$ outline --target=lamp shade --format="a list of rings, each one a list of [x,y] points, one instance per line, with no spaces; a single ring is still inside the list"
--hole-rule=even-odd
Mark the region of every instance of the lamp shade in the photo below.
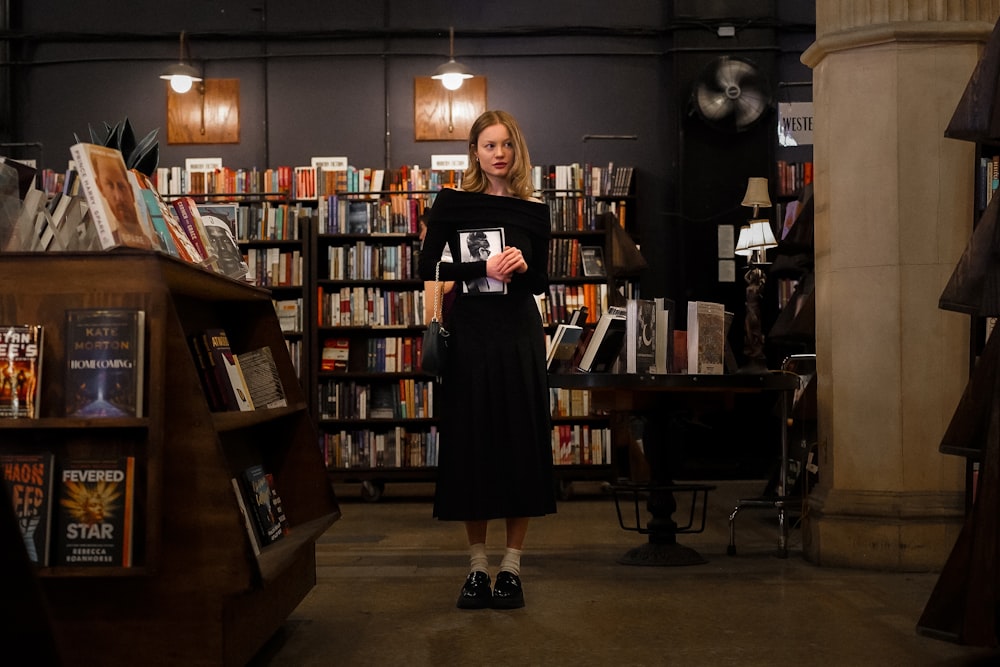
[[[473,75],[468,68],[452,59],[437,68],[431,78],[441,81],[443,86],[449,90],[457,90],[462,84],[465,79],[473,78]]]
[[[751,229],[749,225],[741,226],[740,231],[734,252],[737,255],[748,257],[752,255],[753,251],[750,247],[751,235]]]
[[[767,178],[759,177],[750,177],[744,198],[742,202],[742,206],[749,207],[769,207],[772,205],[769,196]]]
[[[195,68],[182,63],[178,63],[167,67],[160,76],[160,78],[169,81],[172,89],[176,92],[180,93],[184,93],[191,89],[193,83],[202,81],[200,74]]]
[[[749,227],[749,243],[747,248],[751,250],[763,250],[777,246],[777,242],[771,228],[769,220],[751,220]]]

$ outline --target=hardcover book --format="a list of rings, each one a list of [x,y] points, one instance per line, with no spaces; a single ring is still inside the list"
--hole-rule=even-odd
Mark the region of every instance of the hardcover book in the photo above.
[[[256,464],[245,469],[242,475],[242,482],[247,509],[257,530],[257,536],[261,546],[272,544],[283,536],[283,531],[277,511],[274,505],[265,471],[262,465]]]
[[[723,374],[725,357],[725,314],[724,305],[720,303],[697,301],[689,301],[687,316],[687,366],[689,374]]]
[[[133,456],[110,460],[72,459],[61,462],[57,485],[58,515],[53,564],[69,566],[131,566],[133,549],[133,516],[135,509],[135,461]]]
[[[249,411],[254,409],[254,405],[237,357],[232,350],[226,332],[219,327],[205,330],[203,337],[209,355],[214,368],[215,376],[227,410]]]
[[[287,406],[287,401],[278,370],[271,349],[267,346],[235,355],[241,370],[248,389],[253,406],[257,409],[282,407]]]
[[[218,261],[219,272],[231,278],[239,280],[249,280],[249,267],[236,241],[236,218],[239,206],[233,205],[198,205],[197,210],[201,218],[208,242]]]
[[[348,369],[350,340],[346,338],[338,338],[334,339],[327,339],[324,341],[321,359],[321,370],[343,373],[346,373]]]
[[[575,355],[583,333],[583,328],[577,325],[559,324],[551,339],[548,353],[547,368],[549,372],[566,372]]]
[[[81,186],[102,248],[106,249],[121,246],[151,249],[155,247],[142,225],[135,196],[121,152],[116,149],[88,143],[79,143],[71,146],[70,151],[78,172]]]
[[[504,230],[500,228],[484,228],[484,229],[459,230],[460,261],[464,263],[473,262],[485,262],[493,254],[502,252],[504,248]],[[471,280],[462,282],[463,293],[470,294],[505,294],[507,289],[506,283],[485,276]]]
[[[39,414],[41,387],[43,340],[44,331],[42,325],[0,325],[0,387],[0,418],[37,418]]]
[[[610,372],[621,351],[626,331],[626,308],[611,306],[600,318],[591,337],[578,368],[584,372]]]
[[[41,566],[47,566],[49,562],[52,516],[52,500],[54,469],[54,456],[47,451],[21,454],[0,454],[0,472],[19,525],[29,560]]]
[[[137,309],[71,309],[66,311],[66,339],[65,346],[66,368],[65,399],[66,416],[78,417],[143,417],[145,312]]]
[[[656,322],[656,306],[654,300],[640,299],[629,299],[627,306],[626,359],[626,373],[649,374],[655,372]]]
[[[170,202],[175,213],[180,227],[190,242],[203,258],[202,265],[216,272],[220,272],[218,258],[213,243],[209,240],[208,235],[194,199],[190,197],[182,197]]]

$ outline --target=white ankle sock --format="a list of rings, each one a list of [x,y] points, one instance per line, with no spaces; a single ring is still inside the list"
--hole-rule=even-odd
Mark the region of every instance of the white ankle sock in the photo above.
[[[470,572],[479,571],[488,572],[488,560],[486,552],[486,547],[485,543],[478,543],[470,545]]]
[[[520,557],[523,551],[508,547],[505,551],[500,567],[500,571],[507,571],[517,576],[520,574]]]

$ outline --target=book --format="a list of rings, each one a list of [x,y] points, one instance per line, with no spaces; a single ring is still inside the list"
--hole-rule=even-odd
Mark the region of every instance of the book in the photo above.
[[[136,173],[137,180],[142,186],[142,195],[150,216],[154,228],[169,253],[172,246],[178,257],[188,262],[201,265],[205,261],[205,257],[192,242],[182,227],[175,210],[172,205],[165,201],[155,188],[147,187],[148,180],[144,175]]]
[[[240,482],[236,477],[232,477],[231,482],[237,502],[251,546],[253,552],[255,556],[259,556],[261,552],[259,539],[257,535],[257,530],[255,526],[255,519],[251,518]]]
[[[250,395],[251,402],[256,409],[282,407],[288,404],[278,370],[271,349],[267,346],[241,353],[236,356]]]
[[[216,272],[220,272],[218,260],[213,243],[209,240],[208,235],[194,199],[190,197],[181,197],[172,201],[171,204],[182,231],[203,259],[201,265]]]
[[[467,229],[458,231],[460,254],[460,261],[464,263],[486,261],[491,254],[501,252],[505,245],[504,232],[503,228]],[[485,276],[462,282],[462,289],[464,294],[506,294],[507,284]]]
[[[272,544],[283,536],[283,532],[278,515],[275,509],[264,469],[261,464],[255,464],[243,470],[241,481],[248,512],[253,520],[256,528],[259,542],[262,547]]]
[[[0,418],[38,418],[41,392],[42,367],[44,328],[40,325],[0,325],[0,388]]]
[[[66,311],[65,352],[66,373],[65,384],[65,416],[82,417],[143,417],[145,345],[145,313],[142,309],[70,309]]]
[[[346,338],[333,338],[324,340],[323,349],[321,355],[321,371],[346,373],[348,369],[350,340]]]
[[[110,460],[88,459],[68,459],[60,463],[56,487],[58,509],[52,561],[54,565],[75,566],[113,566],[130,567],[132,563],[134,535],[133,519],[135,510],[135,458],[130,456]]]
[[[661,297],[654,298],[655,306],[655,316],[656,322],[655,327],[656,335],[654,373],[663,374],[675,372],[673,365],[673,349],[675,308],[673,299]]]
[[[603,277],[607,274],[604,263],[603,250],[600,246],[588,246],[580,248],[580,254],[583,273],[584,277]]]
[[[281,498],[276,489],[273,473],[265,473],[271,495],[272,501],[283,535],[287,535],[290,531],[290,524],[286,515]]]
[[[135,169],[130,169],[128,173],[129,180],[137,200],[137,205],[140,212],[140,217],[144,224],[158,242],[160,251],[175,257],[180,256],[176,242],[164,217],[163,210],[163,202],[149,178],[141,172]]]
[[[583,333],[583,327],[577,325],[559,324],[553,334],[549,347],[547,361],[547,368],[549,372],[567,372],[570,368],[569,364],[573,360]]]
[[[724,305],[720,303],[701,301],[689,301],[687,315],[687,368],[689,374],[723,374],[725,357],[725,314]]]
[[[616,361],[623,344],[626,331],[626,315],[625,308],[616,306],[609,306],[607,311],[603,313],[596,326],[578,368],[582,372],[610,372]]]
[[[80,143],[72,145],[70,150],[100,243],[103,249],[121,246],[150,249],[154,248],[153,240],[147,234],[141,223],[136,198],[128,177],[128,171],[121,153],[116,149],[88,143]]]
[[[627,373],[648,374],[654,372],[655,366],[656,324],[655,317],[656,303],[650,299],[632,299],[627,300],[626,313],[625,368]]]
[[[208,242],[217,257],[219,272],[231,278],[242,280],[249,280],[249,267],[236,241],[236,225],[238,210],[238,206],[234,204],[226,205],[212,204],[214,205],[196,205],[203,224]]]
[[[188,342],[199,374],[204,394],[211,411],[223,411],[228,409],[223,399],[216,375],[212,358],[208,351],[202,332],[188,336]]]
[[[214,370],[216,381],[220,390],[226,409],[236,411],[249,411],[255,409],[238,359],[231,348],[226,331],[221,328],[211,328],[203,331],[203,339]]]
[[[23,538],[27,555],[32,562],[41,566],[49,566],[50,545],[52,530],[52,499],[55,457],[48,451],[18,454],[0,454],[0,472]]]

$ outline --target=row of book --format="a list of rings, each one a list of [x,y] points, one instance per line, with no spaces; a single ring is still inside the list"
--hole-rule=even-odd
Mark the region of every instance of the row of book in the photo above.
[[[287,401],[272,350],[266,346],[235,354],[231,346],[226,331],[221,328],[212,328],[190,335],[188,341],[198,368],[204,391],[212,411],[246,411],[287,406]]]
[[[813,165],[812,161],[794,162],[779,160],[776,165],[777,175],[776,184],[778,196],[787,197],[799,194],[805,186],[813,183]]]
[[[427,431],[415,432],[399,426],[381,431],[365,430],[342,431],[323,434],[321,446],[327,467],[340,469],[359,468],[370,468],[437,467],[439,439],[437,428],[431,425]]]
[[[252,283],[262,287],[295,286],[301,287],[303,283],[303,258],[300,250],[283,250],[278,247],[268,247],[264,248],[248,248],[244,254],[247,265],[247,275]]]
[[[137,309],[70,309],[65,312],[65,328],[61,338],[64,346],[64,415],[71,417],[143,417],[145,312]],[[42,373],[46,339],[44,326],[39,324],[0,325],[0,418],[37,418],[41,417]]]
[[[576,311],[568,322],[560,323],[548,341],[548,372],[600,372],[642,374],[677,373],[706,374],[723,374],[727,369],[735,371],[735,360],[727,345],[727,337],[732,318],[721,303],[702,301],[689,301],[687,305],[687,329],[682,331],[675,328],[676,312],[673,300],[662,298],[650,299],[628,298],[624,307],[611,306],[602,314],[595,327],[583,327],[581,311]]]
[[[328,380],[319,384],[319,419],[428,419],[434,417],[434,382],[406,377],[398,380],[372,383],[349,381]]]
[[[379,287],[345,286],[339,289],[329,289],[321,286],[318,290],[318,318],[320,326],[334,327],[341,326],[416,326],[423,325],[424,299],[423,289],[405,291],[385,290]]]
[[[330,246],[327,250],[327,277],[332,280],[418,280],[417,266],[419,249],[419,244],[416,240],[395,245],[375,244],[359,240],[353,244]]]
[[[345,196],[331,195],[324,199],[320,211],[319,234],[418,234],[420,217],[428,205],[428,196],[391,195],[377,199],[361,199]]]
[[[615,165],[609,162],[606,166],[587,164],[572,163],[563,165],[533,165],[532,177],[535,190],[539,192],[551,191],[568,196],[579,192],[586,196],[603,197],[627,197],[631,193],[633,182],[634,168],[630,166]]]
[[[553,426],[551,443],[553,460],[554,465],[605,465],[611,463],[611,429],[607,427],[592,427],[586,424],[559,424]]]
[[[235,233],[239,241],[259,241],[298,240],[306,236],[307,228],[316,212],[313,207],[299,203],[291,204],[265,201],[253,204],[236,204],[236,216]]]
[[[550,396],[551,416],[555,418],[564,417],[584,417],[592,415],[590,390],[558,388],[549,388]]]
[[[355,372],[378,373],[410,373],[419,371],[419,363],[422,344],[422,338],[418,336],[389,336],[385,337],[367,337],[355,344],[355,361],[351,364],[351,339],[339,337],[324,339],[320,367],[321,372],[346,373],[350,370]]]
[[[61,458],[48,450],[0,454],[0,475],[16,516],[29,560],[40,566],[107,567],[132,567],[135,549],[136,461],[132,456],[112,459]]]
[[[543,320],[546,324],[557,324],[561,322],[567,322],[575,311],[585,309],[585,318],[584,323],[595,324],[608,307],[608,286],[604,283],[587,283],[575,285],[571,285],[560,283],[550,283],[548,294],[537,297],[537,301]]]

